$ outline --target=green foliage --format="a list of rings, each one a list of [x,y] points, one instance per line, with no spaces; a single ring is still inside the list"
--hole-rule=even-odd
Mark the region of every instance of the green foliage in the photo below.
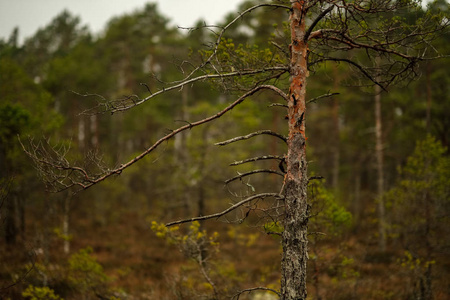
[[[62,229],[58,227],[53,229],[53,234],[54,232],[56,236],[62,240],[67,241],[71,241],[73,239],[73,235],[71,234],[64,234]]]
[[[7,103],[0,106],[0,139],[2,143],[9,144],[12,140],[14,138],[26,129],[29,124],[30,117],[30,112],[22,107],[23,106],[19,104],[15,104]]]
[[[9,133],[15,135],[19,133],[24,134],[30,134],[39,129],[42,133],[47,133],[58,128],[62,122],[61,116],[51,107],[53,101],[50,94],[32,80],[25,72],[22,67],[9,58],[2,58],[0,61],[0,107],[2,107],[2,115],[1,121],[3,126],[14,126],[14,130]],[[2,128],[2,132],[6,129]]]
[[[215,56],[222,72],[233,72],[253,70],[263,70],[266,68],[277,66],[285,66],[287,62],[286,58],[267,46],[261,47],[256,44],[240,44],[236,45],[231,38],[226,39],[222,39],[219,44]],[[214,82],[219,85],[225,84],[226,89],[252,86],[255,82],[262,81],[267,81],[267,74],[261,73],[256,75],[246,76],[242,75],[237,77],[221,78]],[[203,60],[205,60],[215,52],[211,50],[200,50],[199,53]],[[215,67],[208,65],[209,71],[212,75],[217,72],[217,67]],[[280,76],[274,76],[277,78]]]
[[[34,262],[33,264],[28,263],[22,268],[26,271],[31,270],[26,280],[32,284],[24,292],[23,297],[25,294],[32,299],[60,299],[63,297],[67,299],[90,299],[95,296],[101,295],[103,297],[110,299],[118,299],[111,296],[120,294],[120,290],[116,287],[112,289],[111,285],[113,282],[114,278],[107,275],[104,270],[102,265],[94,258],[92,248],[88,247],[78,251],[61,261],[53,261],[49,263]],[[119,269],[118,273],[122,275],[124,271]]]
[[[151,221],[151,228],[155,233],[157,237],[165,239],[168,243],[177,245],[182,252],[189,258],[202,261],[202,251],[206,250],[206,248],[215,252],[219,252],[218,232],[214,232],[211,236],[207,234],[206,230],[201,230],[199,222],[195,221],[191,223],[186,234],[182,234],[180,226],[174,226],[168,227],[161,223],[157,223],[156,221]]]
[[[446,154],[447,150],[441,143],[431,136],[427,136],[425,139],[417,142],[415,150],[407,160],[406,166],[400,169],[399,172],[404,179],[400,181],[400,185],[405,191],[408,190],[412,195],[417,194],[424,190],[427,190],[431,192],[435,198],[449,201],[448,200],[450,179],[450,160]]]
[[[450,201],[450,158],[446,155],[447,149],[443,147],[441,143],[431,136],[427,136],[425,139],[417,142],[415,150],[407,160],[406,164],[403,168],[399,168],[399,172],[401,179],[394,188],[387,192],[386,196],[388,209],[392,209],[394,213],[399,213],[410,217],[414,217],[414,220],[408,220],[404,217],[397,220],[401,222],[406,221],[410,226],[414,224],[424,224],[426,216],[419,214],[420,206],[424,209],[427,204],[439,209],[449,209]]]
[[[258,69],[264,68],[265,66],[272,65],[283,64],[286,62],[279,54],[275,53],[269,48],[261,48],[257,45],[248,45],[240,44],[236,45],[231,38],[222,40],[217,50],[217,57],[223,67],[227,65],[228,71]],[[202,55],[207,56],[211,55],[212,51],[207,51]]]
[[[45,287],[38,287],[30,285],[22,292],[22,296],[26,299],[33,300],[64,300],[60,296],[56,295],[53,290],[48,287],[44,286]]]
[[[82,293],[86,293],[91,290],[95,291],[102,287],[112,279],[104,273],[103,268],[92,255],[93,249],[89,247],[88,248],[82,249],[72,255],[71,256],[68,261],[69,265],[69,282],[78,290]]]
[[[326,189],[323,181],[317,181],[315,180],[309,184],[309,191],[311,206],[310,229],[324,231],[332,236],[336,236],[342,233],[343,229],[347,228],[351,225],[352,219],[351,213],[338,203],[333,193]]]
[[[231,226],[227,231],[227,235],[236,242],[238,246],[245,247],[250,247],[254,245],[257,241],[260,235],[258,232],[254,233],[246,234],[242,232],[235,226]]]
[[[425,236],[429,238],[443,230],[442,224],[448,221],[448,214],[446,214],[450,209],[450,159],[447,154],[447,149],[443,147],[441,143],[431,136],[427,136],[424,140],[419,140],[413,153],[408,158],[405,166],[399,169],[400,179],[394,187],[385,194],[387,209],[391,212],[394,221],[392,230],[395,236],[402,236],[408,244],[415,244],[416,247],[423,248],[420,244],[420,239]],[[415,234],[406,234],[412,229],[414,229]]]
[[[339,290],[343,287],[354,286],[360,275],[357,269],[357,264],[354,258],[344,255],[346,247],[345,239],[342,239],[344,231],[349,228],[352,222],[352,215],[344,206],[340,204],[335,196],[330,190],[326,188],[324,180],[314,180],[309,183],[308,189],[308,193],[311,205],[310,217],[308,226],[309,230],[309,270],[315,270],[312,280],[317,293],[319,294],[326,290],[327,294],[342,294]],[[332,285],[325,288],[319,280],[319,276],[325,276],[325,273],[331,280]]]
[[[436,264],[436,260],[425,260],[418,258],[414,258],[411,252],[409,251],[405,251],[404,253],[404,257],[396,261],[401,265],[401,267],[409,269],[411,271],[418,271],[419,273],[423,273],[428,269],[430,265],[432,265]]]
[[[169,228],[163,224],[152,221],[151,228],[159,238],[163,238],[170,244],[176,245],[185,256],[195,262],[200,269],[200,273],[188,265],[180,267],[180,272],[189,274],[186,278],[182,279],[179,287],[187,292],[179,291],[179,293],[195,293],[198,291],[202,291],[207,294],[213,293],[215,298],[218,296],[218,288],[221,290],[226,290],[226,284],[219,287],[214,282],[221,276],[225,276],[229,279],[234,279],[236,274],[232,265],[228,269],[222,262],[216,266],[211,260],[212,254],[219,253],[218,233],[214,232],[212,235],[208,235],[206,230],[201,230],[199,222],[195,221],[190,224],[187,232],[182,233],[182,229],[178,226],[172,226]],[[201,274],[203,278],[197,278]],[[212,271],[213,264],[215,266]],[[210,279],[214,276],[214,280]]]
[[[397,262],[408,276],[411,282],[411,292],[420,294],[432,292],[431,278],[442,276],[448,261],[444,250],[449,247],[448,239],[442,238],[449,235],[448,227],[450,212],[450,158],[445,147],[432,136],[428,136],[424,139],[417,141],[416,146],[412,154],[408,157],[405,165],[399,169],[400,176],[395,186],[385,194],[386,204],[392,220],[392,225],[390,229],[391,235],[394,242],[399,242],[404,250],[404,255]]]
[[[272,221],[272,222],[265,223],[263,229],[264,227],[264,231],[269,234],[271,233],[280,234],[284,231],[284,228],[281,223],[276,221]]]

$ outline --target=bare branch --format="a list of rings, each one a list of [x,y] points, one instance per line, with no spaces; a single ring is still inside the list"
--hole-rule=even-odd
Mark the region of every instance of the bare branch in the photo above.
[[[282,140],[286,143],[287,142],[287,138],[286,137],[282,135],[277,133],[270,130],[262,130],[260,131],[254,132],[244,136],[241,136],[233,138],[232,139],[221,142],[215,143],[215,145],[222,146],[230,144],[234,142],[235,142],[248,139],[256,136],[265,134],[270,135],[277,137]]]
[[[320,20],[324,18],[333,8],[335,6],[331,5],[320,14],[319,14],[310,26],[306,32],[304,36],[304,42],[306,43],[310,37],[311,33]]]
[[[147,90],[150,94],[151,96],[152,94],[152,93],[149,86],[147,85],[149,84],[144,83],[140,83],[140,85],[145,86]]]
[[[274,107],[278,106],[281,107],[288,108],[288,105],[279,103],[273,103],[268,106],[269,107]]]
[[[325,178],[322,176],[312,176],[308,178],[308,182],[314,180],[321,180]]]
[[[285,174],[281,172],[275,171],[277,170],[267,169],[260,169],[256,170],[253,170],[248,172],[242,173],[237,173],[240,174],[232,178],[226,180],[225,183],[227,184],[238,179],[240,179],[247,176],[259,173],[270,173],[279,175],[283,177],[284,177]]]
[[[248,292],[250,292],[258,290],[269,291],[274,293],[278,295],[279,296],[281,296],[281,294],[277,291],[270,288],[262,287],[253,287],[255,288],[250,288],[240,291],[231,298],[234,299],[239,300],[241,294]]]
[[[334,95],[338,95],[341,93],[327,93],[329,94],[325,94],[311,99],[306,102],[306,104],[310,103],[315,102],[320,99],[321,99],[334,96]]]
[[[247,203],[257,199],[263,199],[269,197],[276,197],[280,198],[280,195],[277,193],[262,193],[260,194],[254,195],[247,198],[231,206],[225,210],[221,212],[205,216],[196,217],[188,219],[184,219],[167,223],[166,226],[169,227],[175,225],[192,222],[196,221],[200,221],[217,218],[221,217]]]
[[[211,116],[195,122],[189,123],[174,130],[162,137],[146,150],[129,161],[113,169],[109,169],[99,164],[97,166],[100,171],[100,174],[91,174],[84,168],[72,166],[66,158],[67,153],[69,149],[62,146],[57,149],[49,145],[48,140],[45,145],[41,143],[34,144],[30,140],[31,149],[29,150],[21,143],[24,150],[29,157],[33,159],[37,167],[48,186],[52,186],[55,190],[60,191],[68,189],[77,185],[82,189],[86,189],[112,176],[121,174],[122,171],[140,160],[153,151],[164,142],[183,131],[208,123],[220,117],[241,103],[250,96],[261,90],[266,89],[274,90],[272,85],[260,85],[245,93],[224,109]],[[97,161],[94,156],[90,160],[91,164]],[[54,172],[56,170],[63,171],[60,173]]]
[[[249,13],[256,9],[263,7],[268,7],[283,8],[289,10],[290,10],[290,7],[288,6],[283,5],[279,4],[274,4],[262,3],[249,8],[242,12],[225,26],[222,29],[218,35],[214,48],[210,56],[200,65],[196,68],[188,75],[182,80],[178,82],[184,82],[188,80],[190,78],[198,71],[203,68],[208,64],[210,63],[212,59],[216,56],[218,49],[218,47],[221,41],[223,36],[228,29],[235,23]]]
[[[271,159],[282,160],[285,158],[281,156],[269,155],[265,155],[267,156],[263,156],[251,158],[244,160],[240,161],[236,161],[230,164],[230,166],[234,166],[250,162],[253,162],[261,160],[269,160]]]
[[[269,89],[276,92],[279,95],[286,101],[290,100],[289,99],[288,95],[282,91],[282,90],[275,86],[271,85],[264,85],[266,89]]]
[[[19,284],[24,282],[26,278],[35,268],[36,259],[36,255],[35,251],[31,250],[28,252],[28,256],[30,257],[31,264],[27,270],[21,275],[16,277],[15,281],[8,285],[0,287],[0,292],[3,292],[10,288],[15,286]]]
[[[354,66],[355,67],[360,70],[361,73],[365,76],[371,81],[375,84],[382,88],[385,92],[386,90],[386,88],[379,82],[371,76],[363,66],[349,59],[344,58],[326,57],[325,58],[315,61],[315,63],[325,61],[327,61],[344,62]]]
[[[202,81],[206,80],[240,76],[254,75],[267,72],[284,70],[282,71],[288,71],[288,67],[284,66],[276,66],[274,67],[269,67],[261,69],[253,70],[242,70],[233,72],[225,73],[211,74],[207,74],[199,76],[180,82],[168,87],[164,87],[164,88],[142,99],[138,98],[130,103],[130,97],[123,99],[115,100],[103,103],[98,106],[105,106],[104,112],[109,112],[113,113],[127,110],[133,107],[140,105],[149,100],[160,95],[169,91],[178,89],[182,88],[186,85],[188,85],[198,81]],[[278,93],[286,99],[284,93],[276,87],[268,85],[264,85],[266,89],[270,89]]]
[[[214,299],[218,299],[218,293],[216,285],[209,276],[204,264],[204,261],[201,257],[199,262],[198,260],[197,262],[198,264],[201,272],[204,277],[209,284],[210,284],[213,289],[214,295]],[[199,250],[200,252],[202,251],[200,250]]]

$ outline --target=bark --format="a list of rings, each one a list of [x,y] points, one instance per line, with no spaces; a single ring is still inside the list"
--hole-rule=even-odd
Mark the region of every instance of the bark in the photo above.
[[[84,151],[85,147],[85,118],[83,117],[79,117],[78,120],[78,145],[81,150]]]
[[[91,142],[92,148],[97,149],[98,149],[99,145],[99,141],[98,124],[98,118],[96,114],[90,116],[90,130]]]
[[[378,208],[379,230],[379,248],[383,253],[386,249],[386,240],[385,217],[385,213],[383,197],[384,189],[384,160],[382,138],[382,131],[381,108],[381,89],[377,84],[375,87],[375,116],[376,122],[375,126],[376,140],[376,155],[377,177],[377,190]]]
[[[332,147],[332,186],[335,192],[337,193],[339,189],[339,180],[340,158],[340,125],[339,114],[340,106],[339,101],[337,97],[332,97],[332,120],[333,128]],[[340,82],[340,78],[338,72],[336,64],[333,69],[333,73],[334,81],[333,87],[334,91],[336,91]]]
[[[428,62],[426,66],[426,102],[427,100],[426,107],[426,129],[427,133],[430,133],[431,121],[431,110],[432,96],[431,81],[430,77],[431,71],[431,64]]]
[[[70,204],[70,197],[67,195],[64,200],[63,215],[63,234],[65,238],[64,237],[63,248],[64,254],[69,254],[70,252],[70,240],[68,239],[69,235],[69,224]]]
[[[182,182],[182,189],[180,195],[180,201],[186,215],[191,215],[193,211],[192,211],[190,195],[189,191],[191,184],[188,180],[188,168],[190,159],[187,146],[187,141],[189,132],[184,131],[175,136],[174,146],[175,154],[175,163],[179,168],[179,174],[178,174],[180,182]],[[184,122],[189,119],[188,110],[188,88],[185,86],[181,92],[181,101],[182,99],[180,117],[179,121]]]
[[[202,142],[203,146],[200,149],[200,156],[201,158],[199,163],[199,167],[198,171],[200,175],[200,179],[197,183],[198,191],[198,199],[197,204],[198,212],[198,216],[202,216],[206,215],[205,208],[205,187],[207,183],[206,181],[207,177],[206,163],[207,153],[207,148],[209,137],[208,139],[209,131],[209,126],[206,126],[202,132]]]
[[[294,1],[292,5],[290,18],[291,30],[291,45],[290,86],[288,108],[288,115],[289,129],[287,163],[287,172],[285,178],[285,211],[284,230],[282,237],[283,255],[281,269],[282,273],[281,284],[281,300],[293,300],[306,299],[307,295],[306,286],[306,268],[308,256],[307,251],[307,231],[308,215],[307,192],[307,164],[305,152],[306,148],[305,127],[305,98],[307,70],[307,45],[304,41],[305,31],[305,13],[303,9],[303,2]]]
[[[359,221],[361,217],[361,206],[362,208],[361,201],[361,163],[362,162],[358,161],[354,169],[354,192],[353,211],[353,215],[355,224],[359,224]],[[355,229],[358,229],[357,225]]]
[[[16,202],[13,195],[13,197],[6,198],[6,206],[5,227],[5,240],[6,244],[11,245],[15,244],[17,239],[18,231],[17,225],[16,222]]]
[[[340,157],[340,152],[339,137],[340,133],[339,118],[339,103],[338,99],[333,99],[332,113],[333,123],[333,129],[334,133],[333,134],[332,157],[332,186],[335,192],[338,192],[339,186],[339,179]]]

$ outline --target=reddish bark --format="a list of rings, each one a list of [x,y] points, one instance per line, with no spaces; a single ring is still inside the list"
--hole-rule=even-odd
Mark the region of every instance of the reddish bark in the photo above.
[[[306,299],[307,294],[306,287],[306,268],[308,256],[307,251],[307,227],[308,219],[307,186],[308,181],[307,174],[305,123],[305,107],[306,79],[308,75],[307,66],[307,44],[304,40],[305,32],[305,19],[304,2],[297,1],[292,3],[292,7],[290,19],[291,29],[291,58],[290,71],[291,77],[288,108],[289,128],[287,163],[287,171],[285,179],[285,210],[284,231],[282,236],[283,256],[282,261],[281,300]]]

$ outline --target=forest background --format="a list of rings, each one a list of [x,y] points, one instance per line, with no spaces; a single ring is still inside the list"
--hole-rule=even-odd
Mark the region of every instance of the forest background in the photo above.
[[[19,30],[14,30],[8,40],[0,40],[0,225],[2,240],[0,247],[0,297],[7,299],[95,299],[199,299],[212,294],[211,281],[220,286],[221,296],[230,298],[241,290],[258,286],[276,289],[279,284],[280,241],[277,235],[281,224],[267,220],[263,206],[244,207],[226,218],[164,231],[159,224],[185,217],[213,213],[224,209],[242,195],[280,185],[279,176],[259,176],[225,185],[226,180],[249,170],[248,165],[228,166],[233,162],[270,153],[282,154],[286,146],[270,136],[257,136],[250,143],[229,145],[225,148],[214,144],[227,139],[270,127],[286,133],[283,108],[271,105],[274,100],[265,95],[244,103],[235,111],[212,124],[177,136],[152,155],[112,179],[88,190],[73,194],[68,190],[57,193],[47,191],[22,146],[49,143],[67,151],[68,157],[89,166],[100,156],[107,169],[135,156],[164,134],[186,122],[209,116],[232,99],[235,91],[203,83],[186,87],[180,92],[167,93],[152,102],[123,114],[86,114],[101,98],[114,99],[161,89],[166,82],[179,79],[181,61],[201,61],[202,46],[214,42],[214,34],[199,21],[195,31],[173,27],[153,3],[139,10],[111,19],[102,36],[94,38],[78,17],[65,10],[21,45],[17,44]],[[449,59],[423,62],[417,72],[422,76],[401,86],[393,86],[380,94],[382,147],[376,147],[375,90],[371,88],[356,89],[346,65],[327,64],[315,70],[308,83],[308,99],[332,92],[332,96],[308,103],[308,155],[310,175],[321,179],[311,181],[309,192],[314,214],[310,222],[309,298],[317,299],[446,299],[450,296],[449,267],[450,158],[448,149],[450,133]],[[257,49],[258,53],[270,52],[267,42],[278,38],[271,33],[283,30],[284,11],[262,10],[245,18],[228,32],[229,43]],[[209,253],[208,277],[203,277],[188,245],[198,246]],[[257,290],[239,296],[243,299],[272,298],[270,290]],[[450,40],[448,32],[440,35],[433,47],[445,54]],[[449,12],[446,1],[435,1],[423,10]],[[380,246],[379,222],[386,228],[386,247]],[[258,164],[278,171],[281,165],[266,161]],[[378,212],[380,202],[386,210],[382,221]],[[382,191],[379,184],[380,171],[383,179]],[[248,1],[241,5],[241,11],[252,2]],[[381,150],[382,166],[377,158]]]

